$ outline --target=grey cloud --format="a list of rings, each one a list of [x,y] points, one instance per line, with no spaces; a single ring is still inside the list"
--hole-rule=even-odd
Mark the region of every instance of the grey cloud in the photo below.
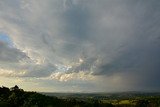
[[[0,62],[10,62],[17,63],[21,60],[27,58],[29,57],[23,52],[18,49],[11,47],[9,47],[7,43],[3,42],[0,41]]]
[[[159,6],[160,2],[157,0],[148,1],[144,0],[104,0],[66,0],[58,1],[49,0],[31,1],[23,0],[23,2],[18,1],[12,2],[10,0],[0,1],[0,23],[1,21],[0,29],[10,35],[18,49],[19,49],[26,53],[29,58],[34,62],[45,59],[39,66],[34,63],[26,65],[27,67],[22,66],[19,68],[28,70],[26,76],[37,77],[46,77],[58,71],[55,65],[72,66],[66,73],[83,71],[92,72],[92,76],[98,76],[111,77],[118,73],[127,73],[130,78],[134,73],[134,77],[140,77],[127,80],[123,81],[142,81],[137,83],[145,84],[150,80],[150,85],[154,82],[156,86],[160,85],[155,81],[159,81],[157,77],[159,69],[160,49],[159,51],[160,20]],[[20,54],[19,56],[14,58],[6,57],[7,60],[18,61],[26,55],[15,48],[13,53],[8,53],[8,55],[15,53]],[[81,64],[77,65],[74,63],[79,63],[79,58],[84,59]],[[11,51],[10,47],[5,50],[2,46],[0,49],[6,51]],[[142,80],[141,76],[144,76]],[[2,61],[1,55],[0,57]]]
[[[96,72],[94,70],[97,65],[97,58],[93,57],[93,58],[79,59],[83,61],[81,62],[82,61],[78,62],[81,63],[77,65],[72,67],[73,68],[69,69],[67,73],[74,72],[78,72],[76,73],[81,72],[85,72],[86,74],[92,72]]]
[[[53,65],[48,63],[46,64],[40,64],[42,65],[35,64],[35,62],[26,55],[27,54],[18,49],[14,47],[10,47],[7,43],[0,41],[0,76],[17,77],[46,77],[51,75],[56,69],[57,68]]]
[[[83,5],[76,5],[69,3],[69,4],[67,3],[66,5],[69,5],[67,10],[65,11],[64,12],[62,16],[63,17],[63,21],[65,24],[65,28],[63,33],[65,33],[64,37],[67,39],[72,39],[73,37],[73,41],[80,42],[80,44],[83,40],[84,41],[88,39],[87,36],[90,34],[88,34],[90,29],[89,24],[90,17],[90,13],[88,9],[89,8],[83,8]],[[71,40],[70,42],[72,42]]]
[[[30,65],[33,66],[28,68],[28,72],[23,76],[25,77],[38,77],[38,78],[42,77],[46,77],[50,76],[54,71],[55,73],[56,67],[55,66],[50,64],[45,64],[47,65],[34,65],[36,66]]]

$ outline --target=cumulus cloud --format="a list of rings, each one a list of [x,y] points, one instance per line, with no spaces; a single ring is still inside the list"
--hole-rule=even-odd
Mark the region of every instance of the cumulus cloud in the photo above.
[[[128,87],[132,87],[129,83],[133,85],[138,86],[145,84],[144,87],[150,87],[154,84],[155,87],[159,87],[160,84],[155,81],[160,80],[156,77],[159,76],[160,51],[159,46],[160,46],[159,37],[160,31],[159,29],[160,25],[159,20],[160,16],[159,11],[160,7],[159,6],[160,2],[157,0],[150,1],[140,0],[133,0],[129,1],[125,0],[81,0],[40,0],[38,1],[34,0],[30,1],[26,0],[15,0],[14,2],[10,0],[0,1],[0,32],[6,33],[11,39],[14,45],[14,48],[8,47],[2,42],[0,48],[0,60],[2,69],[0,74],[5,75],[16,74],[10,71],[16,71],[18,76],[35,77],[39,78],[48,77],[56,80],[65,81],[75,79],[81,79],[93,77],[95,82],[101,80],[113,82],[112,77],[116,77],[121,78],[121,84],[125,83]],[[4,74],[4,69],[8,69],[8,73]],[[108,79],[100,79],[99,77],[103,77]],[[21,70],[26,72],[21,74]],[[15,62],[11,64],[8,62]],[[98,80],[94,79],[98,78]]]
[[[77,73],[76,72],[70,73],[65,73],[61,72],[53,73],[50,77],[51,79],[55,79],[60,81],[64,81],[75,80],[75,79],[80,80],[93,80],[94,76],[90,74],[87,73],[87,74],[84,72],[81,71]]]

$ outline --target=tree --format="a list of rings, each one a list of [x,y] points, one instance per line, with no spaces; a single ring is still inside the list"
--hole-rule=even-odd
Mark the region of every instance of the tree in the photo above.
[[[18,86],[16,84],[15,86],[10,88],[11,91],[15,91],[20,90]]]

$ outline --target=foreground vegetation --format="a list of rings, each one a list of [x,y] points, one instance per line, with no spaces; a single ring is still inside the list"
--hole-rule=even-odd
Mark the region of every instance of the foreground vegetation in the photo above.
[[[10,88],[4,87],[0,87],[0,107],[160,107],[160,96],[158,95],[154,95],[144,96],[146,95],[141,96],[137,95],[138,96],[129,96],[125,97],[125,96],[113,95],[109,97],[105,97],[100,95],[99,96],[93,95],[91,96],[86,94],[85,97],[81,97],[82,95],[80,94],[78,95],[79,97],[73,96],[75,97],[69,97],[63,98],[65,97],[59,97],[49,96],[42,94],[34,92],[26,92],[22,89],[20,89],[17,85],[13,87],[9,89]]]

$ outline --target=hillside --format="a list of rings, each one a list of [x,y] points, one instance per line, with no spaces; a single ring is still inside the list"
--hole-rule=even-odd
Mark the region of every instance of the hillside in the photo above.
[[[50,96],[44,93],[31,92],[27,92],[22,89],[20,89],[16,84],[15,86],[11,88],[5,87],[4,86],[0,87],[0,107],[159,107],[160,105],[160,98],[159,94],[154,93],[146,94],[140,93],[142,94],[132,93],[114,93],[109,95],[109,96],[106,94],[83,94],[85,93],[79,94],[65,94],[64,93],[62,97],[59,92],[59,95],[60,96],[54,97],[57,95],[55,94],[54,93],[55,96]]]

